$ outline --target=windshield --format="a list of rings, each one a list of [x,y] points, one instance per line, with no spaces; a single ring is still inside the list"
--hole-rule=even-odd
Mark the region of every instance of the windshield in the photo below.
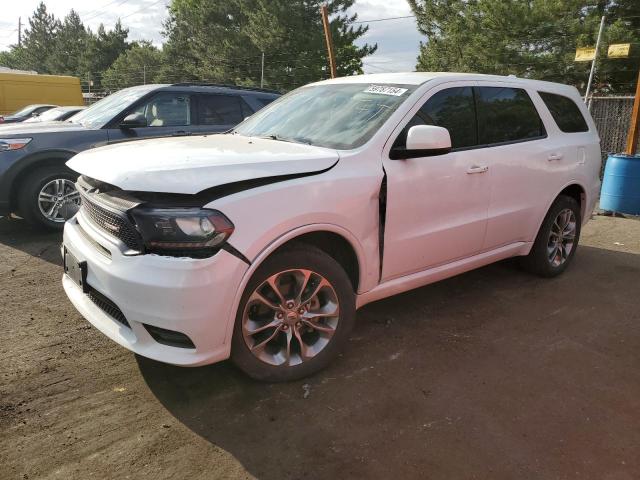
[[[19,117],[29,115],[37,107],[33,105],[29,105],[20,110],[17,111],[11,114],[10,115],[10,116]]]
[[[234,132],[247,136],[269,137],[279,140],[306,143],[317,146],[339,149],[351,149],[362,145],[369,140],[396,109],[415,89],[416,85],[390,85],[350,84],[322,84],[298,89],[279,99],[255,114],[236,128]]]
[[[65,113],[65,109],[56,108],[52,108],[35,117],[30,118],[25,121],[31,123],[38,122],[55,121],[59,117]]]
[[[102,99],[71,118],[70,121],[81,124],[86,127],[95,128],[101,128],[118,114],[128,107],[157,86],[147,88],[140,88],[124,89]]]

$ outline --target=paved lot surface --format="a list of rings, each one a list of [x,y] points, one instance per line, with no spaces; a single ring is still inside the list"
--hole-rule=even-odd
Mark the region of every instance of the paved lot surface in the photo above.
[[[221,478],[304,479],[358,478],[501,479],[574,479],[622,480],[640,478],[640,221],[598,217],[585,227],[582,244],[571,268],[560,278],[545,281],[520,272],[511,260],[373,304],[361,310],[348,351],[327,370],[308,380],[276,386],[252,382],[227,363],[195,369],[181,369],[138,358],[107,340],[79,316],[68,303],[60,286],[59,235],[34,234],[19,221],[0,220],[0,479],[166,478],[215,479]]]

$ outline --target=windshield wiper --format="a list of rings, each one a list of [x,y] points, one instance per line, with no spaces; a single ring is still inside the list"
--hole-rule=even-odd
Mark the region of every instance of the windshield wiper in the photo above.
[[[291,143],[303,144],[310,145],[311,143],[310,141],[303,139],[299,139],[289,138],[283,137],[277,134],[266,134],[268,135],[264,135],[258,136],[258,138],[275,140],[277,141],[281,141]]]

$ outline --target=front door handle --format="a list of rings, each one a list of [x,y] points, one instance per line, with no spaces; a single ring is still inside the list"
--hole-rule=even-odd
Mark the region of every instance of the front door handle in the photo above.
[[[561,153],[553,153],[548,156],[548,161],[557,161],[562,160],[563,156]]]
[[[488,171],[489,167],[488,166],[484,166],[472,165],[474,166],[470,166],[467,170],[467,174],[471,174],[484,173]]]
[[[189,132],[181,130],[182,131],[174,131],[176,132],[172,133],[172,136],[182,136],[191,135],[191,132]]]

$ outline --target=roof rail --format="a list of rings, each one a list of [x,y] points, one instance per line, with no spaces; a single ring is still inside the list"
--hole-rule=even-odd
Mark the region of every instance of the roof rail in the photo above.
[[[227,84],[209,83],[203,82],[181,82],[177,83],[171,84],[171,86],[197,86],[214,87],[218,87],[234,89],[240,90],[255,91],[267,93],[281,94],[282,93],[276,90],[256,87],[242,86]]]

